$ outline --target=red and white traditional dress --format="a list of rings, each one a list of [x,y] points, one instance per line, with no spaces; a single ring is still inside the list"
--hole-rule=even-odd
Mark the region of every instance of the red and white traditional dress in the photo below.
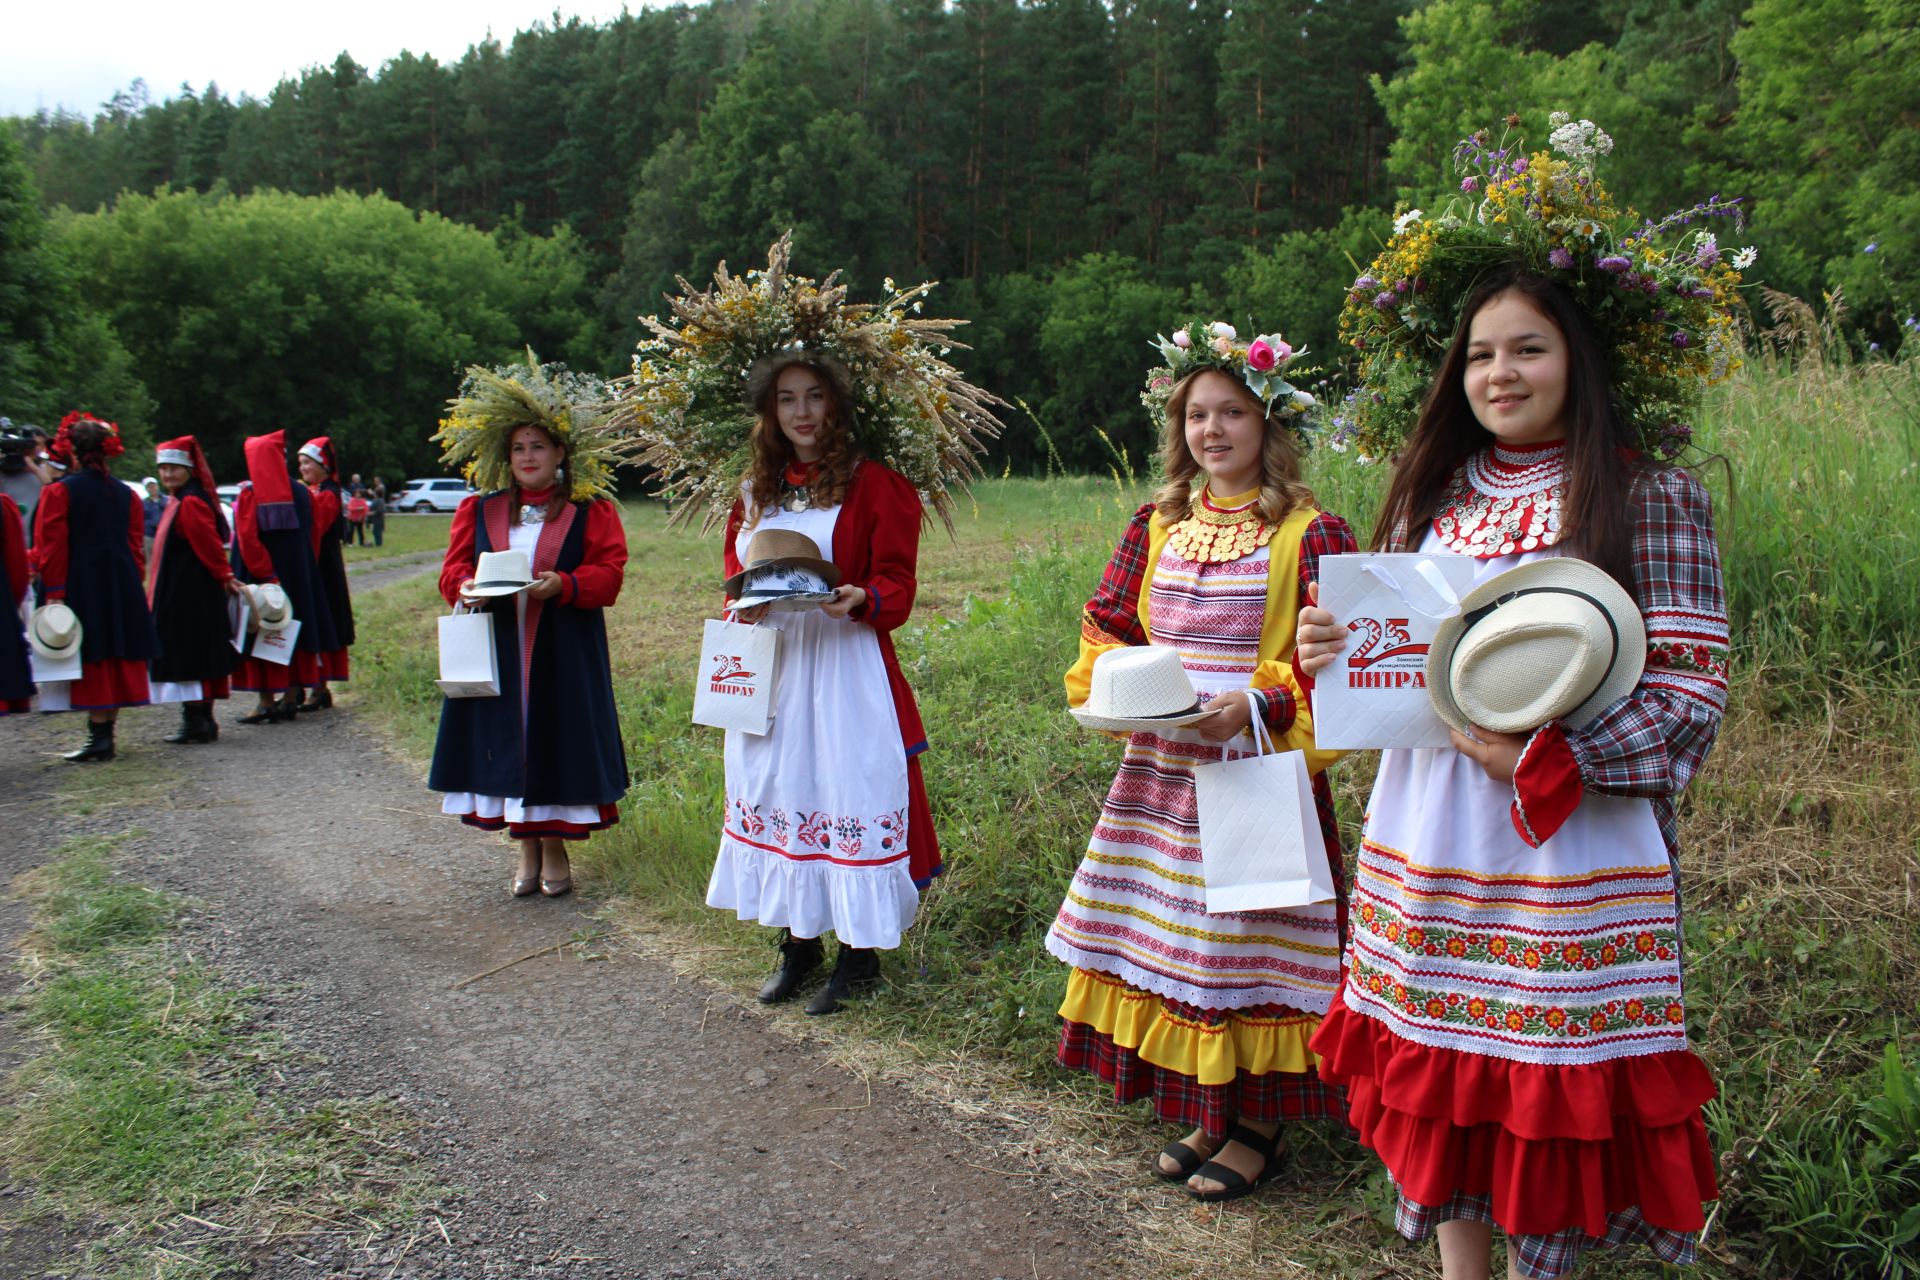
[[[1647,624],[1649,659],[1638,687],[1581,730],[1556,721],[1534,731],[1510,786],[1491,781],[1477,763],[1450,749],[1384,751],[1370,803],[1352,896],[1354,920],[1344,987],[1313,1042],[1328,1080],[1345,1085],[1360,1138],[1381,1156],[1399,1189],[1401,1233],[1418,1240],[1449,1218],[1499,1223],[1517,1248],[1522,1275],[1562,1276],[1586,1248],[1645,1242],[1667,1263],[1690,1262],[1717,1182],[1700,1110],[1716,1089],[1686,1037],[1673,799],[1704,761],[1725,707],[1728,629],[1709,499],[1689,472],[1646,467],[1634,478],[1634,588]],[[1566,476],[1563,444],[1493,447],[1464,463],[1419,547],[1478,558],[1477,580],[1558,551]]]
[[[77,681],[48,683],[40,689],[40,709],[99,711],[149,703],[148,661],[158,647],[143,587],[145,526],[143,505],[132,489],[108,474],[103,466],[79,465],[66,477],[43,489],[35,511],[34,556],[46,600],[66,600],[82,624],[82,675]]]
[[[1335,902],[1286,910],[1206,913],[1193,766],[1254,753],[1251,736],[1228,744],[1209,742],[1190,728],[1134,733],[1047,941],[1048,950],[1073,967],[1060,1013],[1064,1021],[1058,1060],[1109,1081],[1121,1103],[1150,1096],[1159,1119],[1223,1136],[1235,1120],[1271,1122],[1341,1114],[1339,1094],[1323,1086],[1307,1043],[1338,986],[1344,894]],[[1182,556],[1169,526],[1149,503],[1138,510],[1085,611],[1079,660],[1066,677],[1069,704],[1085,702],[1094,659],[1109,648],[1154,643],[1176,647],[1201,701],[1249,687],[1279,750],[1307,749],[1320,823],[1338,878],[1338,834],[1324,769],[1332,757],[1313,751],[1312,718],[1291,663],[1298,607],[1323,555],[1354,550],[1352,534],[1341,518],[1309,509],[1294,511],[1253,551],[1222,563],[1205,563]],[[1248,508],[1258,494],[1213,500],[1199,499],[1227,513]]]
[[[864,588],[867,600],[844,620],[817,610],[768,614],[761,624],[781,631],[773,726],[764,736],[728,731],[725,741],[726,813],[707,903],[806,939],[831,929],[845,947],[892,949],[917,915],[918,893],[942,868],[918,757],[928,746],[914,699],[894,653],[890,633],[909,618],[917,590],[916,563],[924,506],[905,477],[876,462],[860,462],[841,505],[794,512],[776,506],[745,527],[744,500],[737,501],[727,523],[723,562],[726,577],[741,572],[752,536],[765,529],[791,530],[809,537],[841,571],[843,584]]]

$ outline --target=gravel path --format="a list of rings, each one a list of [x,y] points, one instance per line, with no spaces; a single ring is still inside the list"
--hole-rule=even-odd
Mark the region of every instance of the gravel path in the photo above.
[[[69,767],[52,755],[82,733],[79,716],[21,717],[0,726],[0,792],[23,806],[0,820],[58,831],[143,829],[129,848],[141,878],[200,898],[195,943],[235,979],[261,986],[275,1027],[324,1066],[288,1069],[295,1087],[341,1096],[392,1096],[421,1126],[413,1138],[458,1197],[441,1211],[451,1243],[432,1230],[401,1256],[402,1239],[302,1259],[286,1252],[257,1259],[256,1276],[535,1277],[1067,1277],[1107,1272],[1121,1249],[1114,1225],[1089,1227],[1074,1199],[1049,1192],[1051,1176],[958,1129],[921,1099],[832,1065],[819,1043],[790,1038],[739,996],[682,978],[615,939],[590,946],[603,960],[547,953],[456,989],[461,979],[598,928],[584,898],[512,900],[505,891],[511,857],[501,845],[440,815],[416,768],[388,756],[344,709],[281,726],[227,726],[213,747],[167,748],[157,740],[174,722],[171,707],[126,712],[118,734],[127,761],[89,770],[137,769],[142,756],[182,775],[169,804],[60,817],[39,796]],[[55,842],[9,839],[0,872],[17,875]],[[20,912],[6,908],[0,926],[16,935]]]

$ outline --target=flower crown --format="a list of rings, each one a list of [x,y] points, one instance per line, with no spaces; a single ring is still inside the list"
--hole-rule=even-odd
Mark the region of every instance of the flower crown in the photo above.
[[[509,454],[513,430],[523,426],[538,426],[567,451],[564,463],[571,498],[590,499],[612,495],[614,456],[606,420],[607,390],[601,378],[568,370],[561,364],[541,364],[529,349],[524,362],[496,367],[470,366],[433,439],[443,446],[443,462],[461,467],[467,481],[482,492],[507,489],[514,484]]]
[[[767,267],[736,278],[720,263],[709,289],[698,290],[681,278],[682,296],[669,299],[672,324],[645,318],[653,336],[639,342],[631,374],[613,383],[620,404],[613,423],[623,437],[620,452],[652,470],[660,489],[672,491],[676,521],[699,511],[709,528],[730,510],[751,461],[751,391],[784,356],[820,362],[850,402],[844,405],[861,452],[901,472],[951,526],[951,490],[979,473],[977,456],[1002,426],[992,407],[1004,402],[968,382],[945,358],[959,344],[950,334],[963,321],[919,317],[932,282],[901,290],[888,278],[877,304],[851,303],[837,271],[820,281],[790,273],[791,234],[770,247]]]
[[[1311,395],[1290,385],[1284,371],[1307,352],[1295,350],[1277,334],[1262,335],[1242,344],[1234,327],[1224,322],[1206,322],[1195,319],[1169,336],[1158,336],[1151,345],[1160,353],[1166,365],[1150,372],[1140,397],[1156,424],[1164,422],[1173,387],[1192,374],[1211,368],[1239,379],[1260,402],[1269,416],[1280,416],[1304,444],[1307,440],[1304,418],[1317,403]]]
[[[121,456],[125,451],[125,446],[116,424],[82,411],[72,411],[65,415],[59,423],[55,440],[49,451],[54,458],[72,460],[75,456],[72,435],[73,428],[81,424],[91,422],[107,429],[102,445],[102,457],[108,460]]]
[[[1351,286],[1340,320],[1341,337],[1358,356],[1358,384],[1332,422],[1331,446],[1385,459],[1397,451],[1412,432],[1470,294],[1492,272],[1519,266],[1564,285],[1588,318],[1607,360],[1614,403],[1647,454],[1665,460],[1678,456],[1691,440],[1690,420],[1707,386],[1725,379],[1741,364],[1736,318],[1742,308],[1737,286],[1757,255],[1752,247],[1726,254],[1710,230],[1686,228],[1711,218],[1731,218],[1736,230],[1744,223],[1739,200],[1714,197],[1655,221],[1637,221],[1631,211],[1620,211],[1595,172],[1597,159],[1613,151],[1613,139],[1591,122],[1554,112],[1549,150],[1525,155],[1514,115],[1496,144],[1483,129],[1460,142],[1453,153],[1462,191],[1436,219],[1413,208],[1396,219],[1388,244]]]

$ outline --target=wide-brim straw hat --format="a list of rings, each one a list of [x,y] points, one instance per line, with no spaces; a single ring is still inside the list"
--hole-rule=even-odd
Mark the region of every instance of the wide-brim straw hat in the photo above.
[[[754,535],[749,545],[747,561],[742,571],[727,578],[723,585],[726,595],[731,598],[738,597],[756,571],[778,568],[795,568],[810,571],[823,580],[829,589],[839,586],[842,578],[840,568],[821,556],[819,547],[812,539],[791,530],[767,529]]]
[[[63,601],[49,601],[33,611],[27,627],[27,639],[33,651],[52,662],[70,658],[79,652],[83,636],[82,624],[70,606]]]
[[[1647,641],[1644,620],[1633,597],[1606,572],[1583,560],[1556,556],[1529,562],[1484,581],[1463,597],[1459,616],[1442,621],[1427,654],[1425,674],[1430,702],[1441,719],[1463,733],[1472,724],[1501,733],[1526,733],[1557,719],[1579,729],[1636,687],[1644,667]]]
[[[494,597],[511,595],[532,586],[531,558],[524,550],[508,550],[483,553],[478,557],[471,585],[465,588],[465,594],[472,597]]]
[[[276,583],[258,584],[252,588],[255,621],[259,629],[274,630],[284,627],[294,618],[290,601],[284,589]]]
[[[1088,698],[1083,705],[1069,711],[1084,728],[1115,732],[1153,731],[1189,725],[1209,713],[1202,707],[1177,651],[1169,646],[1149,645],[1112,649],[1097,656],[1091,670]]]

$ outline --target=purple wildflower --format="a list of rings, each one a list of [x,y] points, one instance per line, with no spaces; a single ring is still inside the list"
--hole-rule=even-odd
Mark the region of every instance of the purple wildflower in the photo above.
[[[1513,172],[1517,174],[1527,172],[1529,167],[1529,160],[1525,157],[1521,157],[1514,160],[1512,166]]]
[[[1614,273],[1620,273],[1628,271],[1632,266],[1632,259],[1628,257],[1619,255],[1609,255],[1599,259],[1596,264],[1601,270]]]
[[[1395,283],[1394,289],[1401,295],[1405,295],[1409,291],[1410,285],[1410,281],[1404,278]]]
[[[1870,255],[1875,254],[1878,248],[1877,242],[1870,242],[1863,248],[1863,253]]]
[[[1685,349],[1689,344],[1689,337],[1684,331],[1675,331],[1671,336],[1671,341],[1673,346],[1678,349]]]
[[[1374,306],[1383,311],[1391,311],[1397,302],[1397,296],[1392,290],[1384,290],[1374,298]]]
[[[1478,176],[1470,175],[1461,181],[1460,188],[1463,192],[1471,193],[1478,189],[1479,181]]]
[[[1372,275],[1363,275],[1355,281],[1354,290],[1369,291],[1377,288],[1379,283]]]
[[[1550,265],[1557,269],[1564,270],[1570,269],[1574,264],[1574,259],[1572,253],[1564,247],[1556,247],[1549,252],[1548,258]]]

